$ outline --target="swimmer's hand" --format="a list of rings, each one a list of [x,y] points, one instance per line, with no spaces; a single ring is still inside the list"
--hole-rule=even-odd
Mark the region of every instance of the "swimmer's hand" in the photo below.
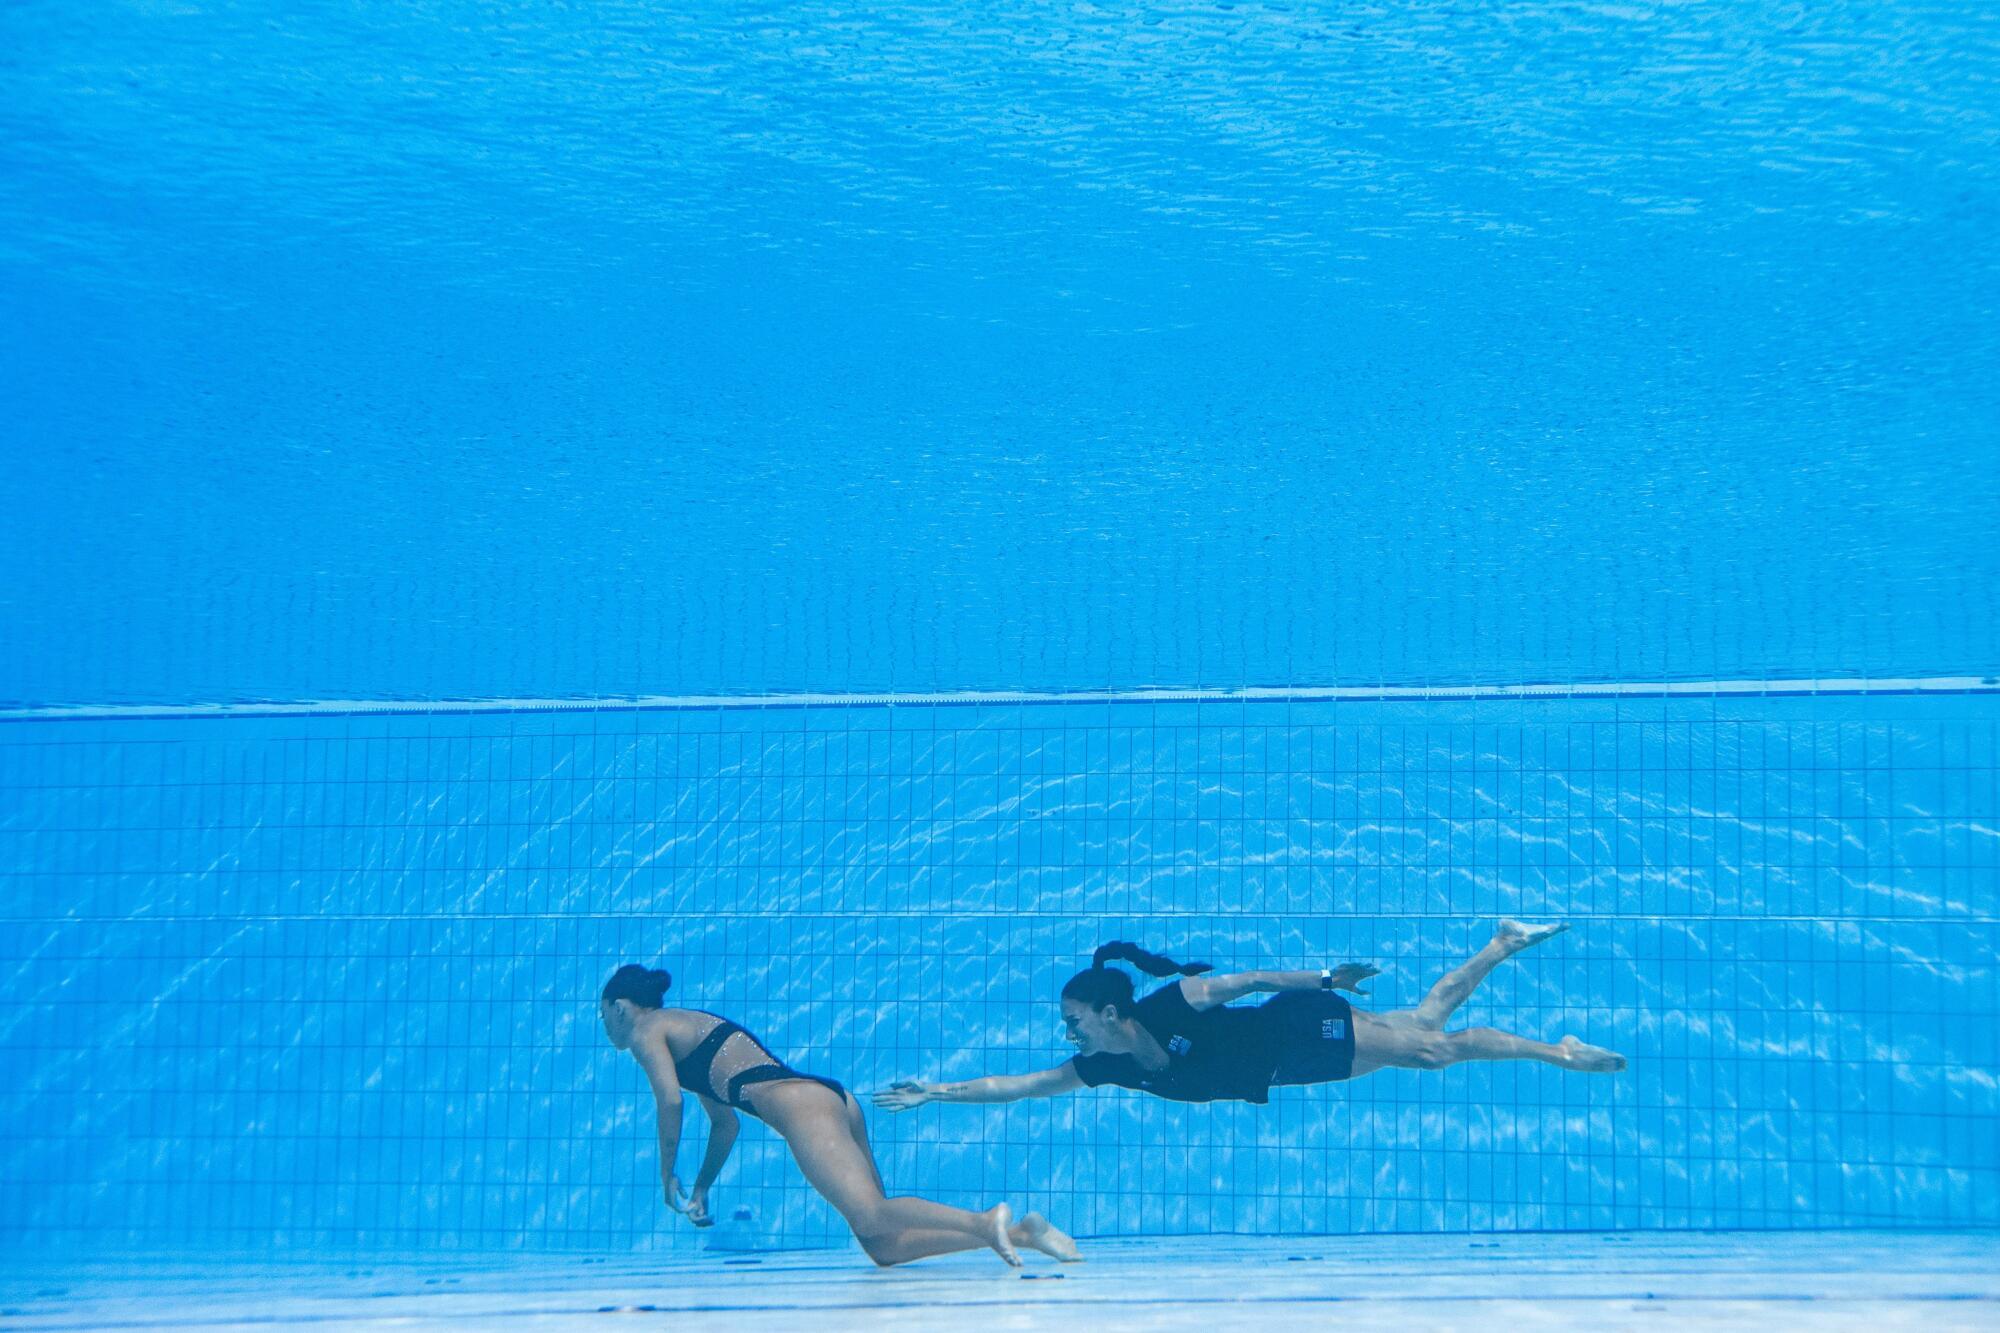
[[[1330,987],[1364,995],[1369,993],[1357,983],[1381,974],[1379,969],[1371,966],[1349,963],[1332,970]]]
[[[872,1101],[876,1107],[894,1112],[912,1109],[935,1099],[932,1088],[921,1083],[909,1081],[894,1083],[889,1089],[872,1093]]]
[[[707,1227],[713,1225],[713,1219],[708,1210],[706,1187],[698,1186],[691,1192],[685,1191],[676,1177],[669,1174],[665,1180],[665,1192],[667,1207],[686,1216],[695,1227]]]

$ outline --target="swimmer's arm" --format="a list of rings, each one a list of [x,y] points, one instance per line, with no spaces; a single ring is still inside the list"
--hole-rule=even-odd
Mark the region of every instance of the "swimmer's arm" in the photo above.
[[[1322,988],[1322,974],[1318,971],[1269,971],[1259,970],[1213,977],[1189,977],[1179,983],[1183,996],[1191,1008],[1199,1011],[1226,1004],[1251,993],[1318,990]],[[1332,971],[1331,987],[1366,994],[1358,983],[1378,974],[1379,969],[1359,964],[1346,964]]]
[[[657,1050],[644,1043],[633,1046],[633,1052],[645,1073],[654,1095],[657,1110],[661,1179],[668,1187],[670,1203],[674,1202],[671,1196],[682,1123],[683,1096],[670,1054],[661,1042]]]
[[[705,1156],[692,1187],[692,1193],[696,1196],[704,1195],[718,1176],[732,1149],[739,1133],[740,1121],[735,1111],[717,1100],[702,1095],[701,1102],[708,1115],[711,1125]]]
[[[1005,1103],[1028,1098],[1049,1097],[1071,1092],[1085,1086],[1071,1061],[1060,1066],[1031,1074],[1015,1076],[991,1076],[955,1083],[930,1084],[904,1082],[873,1094],[874,1105],[882,1109],[900,1111],[930,1102],[947,1102],[988,1104]]]
[[[1283,978],[1308,974],[1259,971],[1249,971],[1218,976],[1184,978],[1178,983],[1183,997],[1191,1008],[1200,1011],[1226,1004],[1249,994],[1290,988],[1281,984]],[[1311,973],[1312,985],[1317,988],[1319,981],[1318,973]]]

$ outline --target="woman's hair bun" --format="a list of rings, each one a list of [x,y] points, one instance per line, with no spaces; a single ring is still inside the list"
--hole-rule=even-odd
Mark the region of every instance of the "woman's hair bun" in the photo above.
[[[607,1001],[626,1000],[643,1007],[662,1008],[664,995],[671,988],[672,978],[670,972],[637,964],[627,964],[617,969],[604,986],[602,998]]]

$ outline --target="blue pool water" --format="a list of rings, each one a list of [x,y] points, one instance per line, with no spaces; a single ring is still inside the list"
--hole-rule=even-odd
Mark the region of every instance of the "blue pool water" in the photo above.
[[[796,1063],[861,1088],[1058,1063],[1056,991],[1101,940],[1123,937],[1234,969],[1379,963],[1378,1007],[1411,1004],[1508,914],[1576,927],[1495,973],[1462,1020],[1625,1051],[1616,1079],[1491,1064],[1278,1093],[1269,1106],[1174,1106],[1121,1092],[870,1117],[888,1185],[968,1206],[1008,1198],[1085,1234],[1990,1227],[2000,1222],[2000,383],[1996,11],[1979,5],[1536,4],[664,7],[22,2],[0,21],[0,1133],[0,1247],[693,1250],[698,1238],[661,1209],[644,1081],[597,1030],[595,991],[620,961],[671,966],[681,1000],[736,1016]],[[845,1242],[774,1138],[753,1126],[715,1197],[752,1246]]]
[[[0,472],[1,700],[27,704],[1471,683],[1989,675],[2000,662],[2000,511],[1997,10],[1980,4],[1418,4],[742,5],[319,4],[22,0],[0,12],[0,293],[11,464]]]

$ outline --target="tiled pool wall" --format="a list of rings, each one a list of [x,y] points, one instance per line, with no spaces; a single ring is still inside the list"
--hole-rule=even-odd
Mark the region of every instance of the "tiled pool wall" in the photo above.
[[[1992,1225],[2000,1222],[2000,894],[2000,697],[1851,696],[1458,702],[969,704],[5,721],[0,739],[0,1245],[692,1248],[697,1236],[660,1206],[652,1110],[639,1069],[603,1042],[593,1001],[611,967],[635,959],[672,968],[679,1002],[735,1016],[795,1063],[865,1091],[898,1079],[1029,1071],[1060,1063],[1056,992],[1099,941],[1121,937],[1230,969],[1370,960],[1385,968],[1364,1007],[1407,1006],[1486,938],[1497,915],[1570,920],[1575,930],[1500,968],[1458,1017],[1551,1040],[1569,1032],[1632,1057],[1618,1078],[1495,1063],[1275,1092],[1269,1106],[1180,1106],[1110,1089],[1004,1107],[944,1106],[868,1119],[890,1191],[1041,1209],[1079,1234]],[[765,1241],[832,1244],[846,1235],[767,1129],[750,1124],[713,1199],[719,1214],[749,1208]],[[693,1175],[706,1121],[690,1104],[680,1162]]]

